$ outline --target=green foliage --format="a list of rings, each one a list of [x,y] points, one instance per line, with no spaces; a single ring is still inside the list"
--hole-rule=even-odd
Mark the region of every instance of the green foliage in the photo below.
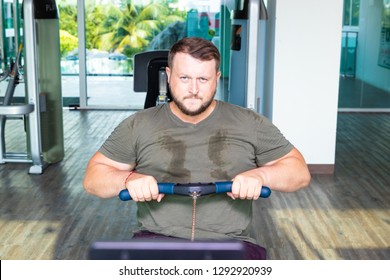
[[[69,53],[71,51],[78,48],[78,38],[72,35],[68,32],[63,30],[60,30],[60,43],[61,41],[60,47],[61,55],[62,57]]]
[[[60,15],[60,19],[59,22],[60,26],[60,30],[65,30],[70,34],[74,36],[77,36],[77,7],[75,6],[63,4],[59,4],[58,7]]]
[[[168,0],[152,1],[152,3],[144,7],[134,5],[132,0],[124,0],[118,5],[111,4],[99,5],[94,5],[92,1],[86,3],[86,45],[87,49],[96,49],[111,52],[119,52],[131,57],[136,53],[145,50],[148,46],[151,40],[163,30],[167,26],[177,21],[184,21],[186,16],[186,12],[168,8],[168,3],[172,3],[172,0]],[[75,38],[77,40],[77,7],[74,5],[66,5],[61,0],[59,5],[60,17],[60,28],[69,32],[61,37],[61,53],[65,54],[70,48],[74,46]]]
[[[98,6],[90,6],[90,5],[86,7],[86,48],[89,49],[99,49],[100,32],[99,31],[100,26],[102,25],[106,18],[106,14],[105,7],[100,5]]]

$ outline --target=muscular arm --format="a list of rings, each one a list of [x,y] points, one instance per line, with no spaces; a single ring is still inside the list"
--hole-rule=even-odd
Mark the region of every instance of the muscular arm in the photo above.
[[[233,180],[232,193],[228,194],[233,198],[250,199],[256,199],[260,196],[261,186],[267,186],[274,190],[284,192],[293,192],[309,185],[311,178],[308,168],[304,159],[300,152],[295,147],[294,149],[281,158],[254,169],[238,174]]]
[[[158,194],[158,189],[156,180],[151,176],[135,173],[128,177],[130,171],[134,170],[136,164],[126,164],[114,161],[105,156],[101,152],[96,152],[87,165],[83,186],[87,193],[103,198],[109,198],[117,196],[121,190],[122,190],[126,187],[128,189],[131,196],[134,201],[149,201],[152,199],[156,199],[160,202],[164,194]],[[125,182],[127,177],[126,185],[125,187]]]
[[[112,197],[117,196],[120,191],[124,188],[124,181],[130,171],[134,169],[135,164],[126,164],[117,162],[110,159],[105,156],[100,152],[96,152],[90,160],[87,167],[83,183],[84,188],[87,193],[103,198],[108,198]]]
[[[268,186],[273,190],[285,192],[292,192],[309,185],[310,181],[310,174],[304,159],[300,152],[295,148],[290,152],[281,158],[266,164],[258,168],[247,171],[237,175],[233,180],[232,192],[228,194],[231,198],[252,199],[256,199],[260,196],[261,186]],[[130,171],[134,170],[136,164],[126,164],[114,161],[108,158],[98,151],[90,160],[87,167],[83,184],[86,191],[91,194],[103,198],[109,198],[117,196],[124,187],[124,182]],[[149,201],[153,198],[160,202],[164,194],[158,194],[157,182],[153,177],[137,173],[135,173],[127,180],[126,187],[129,191],[132,198],[136,201]]]

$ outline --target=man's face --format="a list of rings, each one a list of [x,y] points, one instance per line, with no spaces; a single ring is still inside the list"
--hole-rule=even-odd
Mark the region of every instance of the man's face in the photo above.
[[[180,110],[183,113],[188,116],[197,116],[203,113],[210,105],[213,102],[216,91],[218,80],[221,74],[216,71],[216,65],[214,60],[208,61],[201,61],[194,58],[188,54],[182,53],[178,53],[174,56],[172,69],[168,68],[166,69],[170,88],[173,101]]]

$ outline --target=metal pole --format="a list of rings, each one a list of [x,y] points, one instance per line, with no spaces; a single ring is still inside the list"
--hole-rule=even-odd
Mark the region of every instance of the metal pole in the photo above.
[[[258,47],[257,42],[258,44],[259,20],[260,8],[258,0],[249,0],[249,4],[248,37],[247,74],[247,90],[246,107],[252,110],[256,110],[256,106],[257,80],[257,75]]]
[[[44,164],[41,155],[41,144],[40,111],[39,100],[38,75],[37,62],[38,60],[36,46],[36,28],[34,14],[33,0],[25,0],[23,5],[24,21],[25,52],[26,60],[25,58],[26,72],[27,77],[26,82],[28,99],[28,103],[35,105],[35,110],[29,114],[29,121],[30,147],[30,151],[33,164],[30,168],[29,173],[34,174],[41,174],[43,171],[43,166]]]
[[[87,107],[87,87],[86,64],[86,55],[85,32],[85,5],[84,0],[77,0],[77,6],[78,10],[77,12],[78,18],[77,22],[78,26],[78,31],[79,43],[78,47],[79,67],[79,78],[80,100],[80,108],[84,108]]]
[[[15,40],[14,44],[15,48],[13,48],[17,51],[20,44],[20,30],[19,21],[20,23],[19,16],[20,16],[18,12],[19,12],[19,0],[14,0],[13,3],[13,20],[15,36]]]
[[[5,28],[6,30],[4,23],[4,12],[3,14],[4,9],[4,5],[3,0],[1,0],[0,3],[0,48],[1,56],[0,58],[2,62],[1,65],[2,70],[5,71],[5,69],[7,65],[6,61],[5,42],[6,41],[5,36]]]

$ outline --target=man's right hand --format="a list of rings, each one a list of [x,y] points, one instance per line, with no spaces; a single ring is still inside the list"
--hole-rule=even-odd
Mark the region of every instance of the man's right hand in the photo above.
[[[133,201],[140,202],[155,200],[160,202],[164,196],[164,194],[160,194],[158,188],[156,179],[152,176],[140,174],[140,173],[135,172],[131,174],[126,183],[126,187],[128,190]]]

